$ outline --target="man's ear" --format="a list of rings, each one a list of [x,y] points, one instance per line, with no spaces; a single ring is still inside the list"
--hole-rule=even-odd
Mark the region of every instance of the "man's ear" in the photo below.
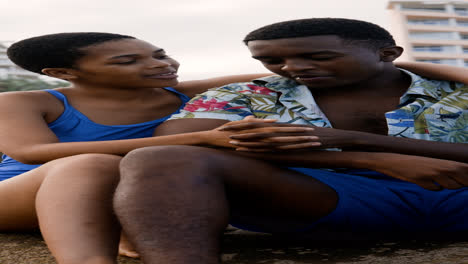
[[[379,50],[379,54],[382,62],[392,62],[398,58],[399,57],[400,57],[403,52],[403,48],[399,46],[392,46],[388,47],[382,48]]]
[[[74,70],[69,68],[45,68],[41,70],[41,72],[48,76],[65,80],[69,81],[77,78],[77,75],[76,75]]]

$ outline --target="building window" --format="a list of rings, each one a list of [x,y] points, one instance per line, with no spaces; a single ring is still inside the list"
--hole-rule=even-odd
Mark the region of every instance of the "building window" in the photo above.
[[[456,24],[458,25],[456,26],[461,26],[468,27],[468,20],[457,20]]]
[[[449,25],[449,21],[446,19],[409,19],[408,22],[408,24],[417,25]]]
[[[454,10],[457,15],[466,16],[468,16],[468,8],[464,7],[465,8],[455,8]]]
[[[415,61],[421,62],[425,62],[439,64],[453,65],[456,66],[457,64],[457,60],[453,59],[418,59]]]
[[[463,53],[468,53],[468,47],[463,47]]]
[[[434,5],[428,6],[423,6],[405,5],[404,4],[401,6],[401,10],[415,11],[419,11],[438,12],[444,12],[446,11],[444,6],[432,6]]]
[[[454,34],[453,36],[452,32],[412,32],[409,34],[411,38],[426,39],[454,39]]]
[[[462,34],[461,33],[460,38],[464,40],[468,40],[468,34]]]
[[[413,46],[413,51],[416,52],[442,52],[455,53],[456,49],[455,46]]]

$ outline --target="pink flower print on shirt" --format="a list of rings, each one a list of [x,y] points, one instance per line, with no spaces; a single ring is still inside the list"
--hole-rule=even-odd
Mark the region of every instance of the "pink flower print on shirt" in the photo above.
[[[267,95],[272,95],[272,93],[276,93],[275,92],[265,87],[253,85],[247,84],[249,85],[245,85],[251,89],[247,90],[243,90],[238,92],[241,93],[253,93]]]
[[[202,97],[199,99],[194,101],[186,105],[184,109],[185,110],[192,112],[196,112],[197,110],[208,111],[222,110],[229,102],[227,101],[217,101],[217,100],[213,98],[205,101]]]

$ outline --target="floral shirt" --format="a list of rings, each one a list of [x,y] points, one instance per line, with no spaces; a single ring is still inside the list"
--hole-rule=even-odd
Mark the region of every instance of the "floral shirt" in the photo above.
[[[268,118],[277,119],[281,123],[304,124],[322,127],[332,127],[327,118],[317,105],[311,92],[307,87],[287,78],[276,76],[271,76],[255,80],[249,83],[236,83],[212,89],[193,98],[179,114],[174,115],[169,119],[194,118],[201,118],[222,119],[231,121],[242,120],[245,116],[253,115],[259,118]],[[407,71],[402,70],[411,76],[412,83],[405,94],[400,99],[399,108],[385,114],[388,127],[388,134],[392,136],[446,142],[468,143],[468,88],[465,84],[443,81],[426,79]]]

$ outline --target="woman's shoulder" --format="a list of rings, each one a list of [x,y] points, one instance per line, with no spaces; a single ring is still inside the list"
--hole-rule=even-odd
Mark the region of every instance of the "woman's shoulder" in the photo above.
[[[32,91],[14,91],[4,92],[0,93],[0,107],[4,109],[6,108],[17,109],[35,109],[43,111],[46,111],[50,109],[54,109],[62,107],[62,103],[58,100],[53,95],[46,91],[42,90],[34,90]]]

